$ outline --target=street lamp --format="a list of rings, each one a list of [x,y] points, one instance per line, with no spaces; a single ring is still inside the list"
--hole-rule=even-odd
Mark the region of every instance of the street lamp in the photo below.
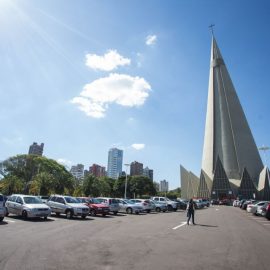
[[[131,165],[129,164],[124,164],[126,167],[126,174],[125,187],[124,199],[126,199],[127,187],[127,168]]]

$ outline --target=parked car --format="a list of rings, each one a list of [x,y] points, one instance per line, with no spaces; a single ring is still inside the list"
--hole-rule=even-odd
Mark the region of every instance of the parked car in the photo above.
[[[153,209],[157,212],[162,212],[160,211],[165,212],[169,209],[168,208],[167,205],[164,203],[162,203],[158,201],[150,200],[151,204],[153,205]]]
[[[262,216],[265,216],[269,221],[270,219],[270,201],[266,206],[262,207]]]
[[[212,199],[211,202],[212,205],[219,205],[219,200],[217,199]]]
[[[1,193],[0,195],[0,222],[3,221],[4,218],[6,214],[5,205],[4,197]]]
[[[99,215],[105,216],[108,215],[110,210],[108,206],[102,203],[97,199],[94,198],[80,197],[75,198],[80,201],[82,203],[88,206],[90,210],[90,215],[94,216]]]
[[[112,212],[115,216],[119,212],[120,208],[118,201],[114,198],[103,197],[100,197],[96,199],[101,203],[104,204],[109,207],[110,212]]]
[[[131,199],[129,200],[137,205],[141,206],[143,208],[143,212],[145,212],[150,213],[153,209],[153,207],[150,201],[151,200],[145,199]]]
[[[238,207],[240,202],[239,200],[235,200],[234,199],[233,204],[234,207]]]
[[[256,201],[254,200],[247,200],[242,204],[241,208],[242,210],[246,210],[247,209],[247,205],[250,204],[254,203]]]
[[[124,212],[128,214],[134,214],[132,213],[138,214],[144,211],[142,206],[138,205],[134,202],[129,200],[123,199],[117,199],[120,207],[120,210],[118,211]]]
[[[231,205],[231,201],[230,200],[225,198],[226,199],[223,199],[219,201],[219,205],[223,205],[230,206]]]
[[[195,207],[196,209],[200,209],[204,208],[205,205],[201,199],[194,199],[193,202],[195,203]]]
[[[55,195],[51,195],[53,196],[50,196],[46,204],[51,207],[52,211],[53,212],[58,216],[60,216],[60,214],[65,214],[68,219],[70,219],[74,216],[80,216],[84,220],[89,213],[89,207],[80,202],[75,198],[70,196]]]
[[[254,213],[252,214],[257,215],[257,211],[259,207],[260,208],[266,204],[264,203],[268,203],[265,201],[261,201],[257,202],[247,206],[247,212]]]
[[[269,202],[264,202],[264,204],[260,206],[258,206],[255,213],[253,214],[258,215],[262,216],[264,211],[265,210],[266,210],[267,205],[268,207]]]
[[[177,202],[173,201],[166,197],[152,197],[151,199],[155,201],[162,202],[160,203],[165,203],[167,205],[168,209],[168,211],[177,211]]]
[[[41,199],[43,203],[46,203],[49,198],[49,196],[36,196]]]
[[[202,203],[203,201],[204,206],[209,207],[210,205],[210,201],[206,198],[202,198]]]
[[[49,206],[45,205],[38,197],[34,196],[18,194],[13,194],[6,202],[6,208],[7,206],[8,213],[18,215],[23,217],[24,219],[38,217],[42,217],[46,220],[49,215],[51,214],[51,210]]]

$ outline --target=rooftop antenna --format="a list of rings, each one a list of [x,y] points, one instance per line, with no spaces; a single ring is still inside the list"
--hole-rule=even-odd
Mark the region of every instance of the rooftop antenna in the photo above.
[[[208,27],[212,30],[210,30],[212,34],[213,37],[214,35],[214,29],[213,29],[215,25],[216,24],[212,24]]]

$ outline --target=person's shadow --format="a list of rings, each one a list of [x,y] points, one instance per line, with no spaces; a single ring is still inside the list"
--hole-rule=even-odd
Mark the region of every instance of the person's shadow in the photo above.
[[[219,226],[214,225],[200,224],[198,224],[196,223],[197,226],[207,227],[211,227],[215,228]]]

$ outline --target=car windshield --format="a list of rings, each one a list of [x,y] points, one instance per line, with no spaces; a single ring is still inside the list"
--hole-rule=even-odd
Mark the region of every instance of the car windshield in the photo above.
[[[90,200],[91,203],[95,204],[99,204],[102,202],[98,199],[94,198]]]
[[[36,197],[24,197],[23,199],[26,205],[27,204],[41,204],[43,203],[42,200]]]
[[[72,197],[64,197],[67,203],[80,203],[80,201]]]
[[[85,198],[76,198],[77,201],[81,203],[86,203],[90,201]]]
[[[131,204],[135,204],[135,202],[129,200],[125,200],[126,203]]]

